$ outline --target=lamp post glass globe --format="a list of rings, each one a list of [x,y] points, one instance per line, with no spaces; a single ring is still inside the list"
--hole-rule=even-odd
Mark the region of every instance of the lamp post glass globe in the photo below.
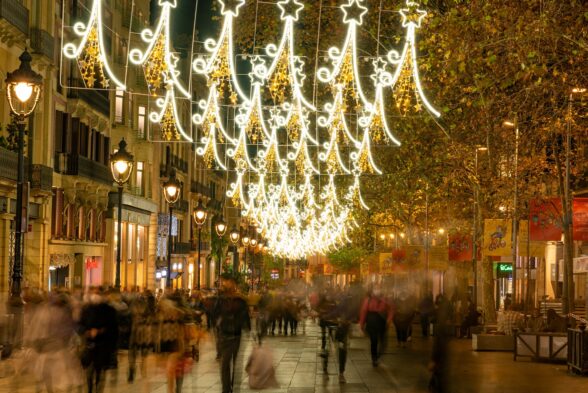
[[[176,203],[180,197],[180,193],[182,185],[180,181],[176,177],[175,170],[172,170],[172,173],[167,181],[163,183],[164,196],[168,204],[172,205]]]
[[[227,228],[226,222],[224,220],[223,216],[221,215],[215,226],[215,229],[219,237],[223,237],[226,232]]]
[[[234,225],[230,233],[230,239],[233,244],[237,244],[240,238],[240,234],[236,227]]]
[[[120,186],[124,185],[129,180],[133,167],[134,161],[134,157],[126,149],[127,144],[123,137],[119,143],[117,151],[110,156],[111,167],[111,171],[114,181]]]
[[[8,74],[5,81],[7,86],[7,96],[11,111],[21,119],[30,115],[35,109],[41,93],[41,88],[43,81],[42,76],[32,70],[31,65],[32,57],[26,49],[19,58],[20,64],[18,69]]]
[[[251,246],[255,247],[256,246],[258,242],[256,238],[251,238],[250,241]]]
[[[248,234],[244,234],[244,235],[242,239],[243,245],[248,246],[250,242],[250,236],[249,238]]]
[[[202,203],[202,199],[199,199],[198,204],[193,213],[193,218],[195,222],[198,226],[202,226],[206,220],[207,216],[207,212],[205,208]]]

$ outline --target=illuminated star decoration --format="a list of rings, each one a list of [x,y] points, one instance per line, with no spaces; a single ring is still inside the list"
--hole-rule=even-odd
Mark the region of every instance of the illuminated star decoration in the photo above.
[[[360,0],[353,0],[346,4],[341,7],[344,13],[344,24],[354,23],[358,25],[362,25],[364,15],[368,12],[367,8],[361,4]]]
[[[402,24],[403,27],[407,27],[412,24],[417,28],[421,27],[422,20],[426,17],[427,13],[426,11],[418,9],[419,3],[409,0],[406,1],[407,8],[404,8],[399,11],[403,19]]]
[[[277,2],[278,6],[281,10],[281,18],[284,19],[290,18],[296,21],[298,20],[300,11],[304,8],[304,5],[297,0],[284,0]]]
[[[224,15],[231,14],[235,17],[238,16],[239,12],[239,8],[243,6],[245,4],[245,0],[219,0],[219,1],[221,5],[221,14]]]

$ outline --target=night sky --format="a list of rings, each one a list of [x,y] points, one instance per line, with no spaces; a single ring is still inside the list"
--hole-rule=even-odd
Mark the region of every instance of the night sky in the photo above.
[[[213,15],[211,8],[213,0],[177,0],[177,7],[172,14],[172,31],[174,35],[184,34],[191,35],[193,28],[193,23],[196,4],[198,4],[197,24],[196,27],[199,33],[198,40],[202,41],[208,38],[214,37],[217,33],[218,22],[211,21]],[[159,6],[158,5],[158,0],[151,0],[151,18],[152,24],[157,19]]]

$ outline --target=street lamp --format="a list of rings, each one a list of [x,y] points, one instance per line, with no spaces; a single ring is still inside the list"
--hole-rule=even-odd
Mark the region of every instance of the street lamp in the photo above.
[[[512,272],[513,292],[513,302],[517,304],[517,271],[518,249],[518,211],[517,213],[518,205],[518,163],[519,141],[519,129],[516,118],[514,121],[504,121],[502,126],[509,128],[514,128],[515,132],[515,151],[514,174],[514,193],[513,204],[512,239],[513,268]]]
[[[221,215],[217,222],[216,223],[215,228],[216,232],[219,237],[223,237],[226,232],[227,228],[227,225],[222,215]]]
[[[478,209],[479,192],[478,169],[478,165],[479,153],[487,151],[489,149],[484,146],[477,146],[475,152],[475,176],[474,193],[473,220],[472,257],[472,266],[474,278],[474,282],[472,300],[475,306],[477,306],[478,290],[478,279],[477,258],[478,250],[477,252],[478,238]]]
[[[25,119],[31,115],[35,109],[40,96],[43,81],[42,76],[33,71],[30,64],[33,59],[26,49],[19,58],[20,64],[18,69],[8,74],[5,82],[7,86],[7,97],[11,111],[18,123],[18,156],[17,179],[17,198],[16,202],[14,258],[11,279],[11,302],[15,310],[15,314],[19,314],[19,321],[22,314],[21,286],[23,269],[23,260],[24,240],[22,234],[27,229],[23,227],[23,192],[25,187],[24,178],[24,157]]]
[[[193,210],[193,218],[198,228],[198,263],[196,287],[199,291],[201,287],[200,278],[200,270],[201,248],[201,231],[202,227],[206,220],[207,216],[207,212],[204,206],[200,197],[197,207]]]
[[[167,269],[166,288],[172,288],[171,275],[171,265],[172,243],[171,235],[172,231],[172,223],[173,207],[180,197],[182,186],[182,182],[177,179],[175,169],[172,168],[168,180],[163,183],[163,190],[165,199],[169,206],[168,240],[167,259]]]
[[[122,239],[122,197],[124,184],[128,182],[134,165],[133,157],[126,149],[127,144],[123,137],[119,143],[119,149],[110,156],[111,172],[114,180],[118,186],[118,204],[117,245],[116,263],[115,282],[115,287],[120,288],[121,249]]]
[[[235,227],[234,225],[230,232],[229,236],[232,243],[236,245],[239,242],[240,236],[239,230]]]

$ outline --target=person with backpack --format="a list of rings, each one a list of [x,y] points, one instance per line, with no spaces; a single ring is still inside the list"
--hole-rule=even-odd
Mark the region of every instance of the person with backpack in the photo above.
[[[386,344],[386,335],[388,327],[392,319],[392,310],[390,306],[383,297],[380,288],[377,287],[369,292],[362,305],[360,313],[360,326],[363,332],[367,332],[370,338],[371,353],[372,363],[373,367],[378,367],[379,358],[384,351]]]
[[[248,307],[246,300],[237,292],[235,279],[229,274],[224,274],[221,278],[221,290],[215,305],[213,315],[217,326],[218,332],[222,389],[222,393],[232,393],[234,384],[237,357],[240,346],[242,330],[250,331],[251,325]]]

